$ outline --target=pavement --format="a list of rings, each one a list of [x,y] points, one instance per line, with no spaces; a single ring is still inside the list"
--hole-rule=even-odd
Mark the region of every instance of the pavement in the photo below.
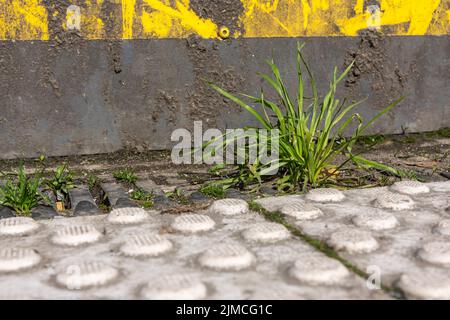
[[[15,218],[6,216],[0,220],[0,299],[324,299],[450,299],[450,182],[417,183],[413,182],[401,182],[389,187],[346,190],[320,189],[301,195],[259,198],[252,202],[241,199],[218,199],[205,209],[179,214],[169,214],[122,204],[114,206],[109,214],[77,215],[71,217],[55,216],[50,219]],[[115,198],[120,199],[125,195],[117,190]]]

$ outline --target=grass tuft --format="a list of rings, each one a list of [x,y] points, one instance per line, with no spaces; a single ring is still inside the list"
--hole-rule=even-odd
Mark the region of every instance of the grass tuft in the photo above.
[[[122,182],[126,182],[130,184],[134,184],[136,182],[138,178],[134,171],[132,169],[128,168],[123,168],[125,169],[118,170],[113,173],[113,177],[117,180]]]
[[[224,198],[226,193],[224,186],[216,184],[208,184],[203,186],[199,189],[199,193],[200,192],[206,196],[217,199],[222,198]]]
[[[33,208],[38,206],[41,201],[48,203],[51,203],[47,196],[42,193],[40,189],[42,185],[41,173],[37,173],[33,176],[28,176],[25,172],[23,165],[18,168],[17,179],[8,179],[4,185],[0,185],[0,204],[10,208],[16,212],[19,216],[30,216]]]
[[[58,166],[56,170],[53,172],[53,176],[49,179],[44,180],[44,183],[47,189],[52,191],[58,201],[66,202],[68,198],[68,194],[69,190],[74,188],[73,177],[73,173],[71,172],[66,164],[61,164],[63,165]]]
[[[338,87],[353,67],[353,62],[341,73],[335,68],[331,77],[328,90],[323,96],[319,94],[315,79],[302,51],[302,45],[298,44],[296,55],[298,79],[295,96],[289,93],[283,79],[279,68],[272,59],[267,61],[271,74],[260,73],[261,78],[277,95],[279,103],[268,100],[262,88],[259,97],[243,94],[241,98],[226,91],[212,83],[208,83],[212,88],[245,110],[255,118],[261,128],[269,131],[265,136],[256,131],[243,138],[252,138],[259,150],[267,150],[266,154],[271,154],[275,146],[279,147],[278,158],[267,163],[263,163],[261,154],[252,163],[246,156],[245,163],[236,167],[236,174],[225,183],[237,185],[261,184],[265,179],[273,178],[270,173],[277,170],[278,191],[288,191],[305,190],[312,187],[319,187],[331,180],[340,169],[350,161],[364,169],[374,169],[398,176],[398,171],[391,167],[367,160],[352,151],[354,145],[373,123],[396,106],[403,98],[396,100],[366,122],[355,110],[363,101],[348,104],[345,99],[341,102],[337,96]],[[231,139],[225,135],[221,137],[224,142],[215,148],[223,148],[235,143],[235,136]],[[249,147],[255,147],[247,145],[237,152],[249,154]],[[345,160],[336,163],[339,155],[343,155]],[[214,141],[203,145],[206,150]],[[279,134],[275,136],[270,135],[276,130]],[[306,88],[312,88],[307,93]]]
[[[137,201],[140,206],[145,209],[147,209],[152,208],[154,204],[153,201],[153,194],[147,192],[142,189],[138,188],[138,189],[131,192],[130,196],[133,200]]]

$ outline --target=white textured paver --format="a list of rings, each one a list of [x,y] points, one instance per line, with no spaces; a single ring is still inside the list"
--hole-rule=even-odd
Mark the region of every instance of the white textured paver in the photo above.
[[[443,235],[450,236],[450,219],[444,219],[439,222],[436,228],[436,230],[439,234]]]
[[[248,228],[266,223],[265,218],[251,210],[245,214],[225,215],[206,210],[191,213],[210,216],[216,223],[214,230],[194,234],[174,231],[171,227],[175,217],[169,214],[157,215],[147,211],[150,217],[139,223],[129,224],[111,223],[106,215],[60,218],[40,221],[42,227],[27,236],[0,236],[0,246],[34,248],[42,257],[41,263],[17,272],[0,272],[0,297],[10,298],[53,299],[156,299],[166,297],[177,299],[352,299],[369,299],[390,298],[384,292],[368,290],[363,279],[352,273],[344,282],[326,286],[306,283],[290,276],[288,269],[304,255],[317,254],[314,248],[294,236],[275,242],[248,241],[242,236]],[[103,234],[99,241],[76,247],[55,245],[51,240],[57,230],[76,225],[90,225]],[[201,257],[207,257],[206,252],[230,243],[245,249],[235,256],[228,254],[210,254],[211,268],[200,263]],[[174,275],[192,278],[192,284],[178,287],[162,286],[164,277]],[[80,266],[89,262],[101,262],[98,272],[87,272],[88,268]],[[155,290],[157,281],[161,290]]]
[[[413,200],[409,196],[397,193],[385,191],[379,194],[376,199],[376,203],[382,208],[390,209],[395,210],[407,210],[413,208],[415,204]]]
[[[330,259],[320,254],[308,254],[302,256],[294,262],[293,266],[290,269],[290,275],[299,281],[300,281],[315,285],[332,285],[341,283],[349,277],[349,272],[346,267],[342,265],[339,261]]]
[[[309,201],[305,196],[297,196],[296,201],[304,201],[320,208],[324,214],[316,219],[312,220],[299,220],[286,215],[285,219],[292,225],[296,226],[305,234],[320,241],[330,241],[330,236],[335,233],[349,228],[367,232],[378,242],[378,248],[369,252],[351,252],[341,247],[340,256],[350,262],[361,270],[371,274],[374,269],[379,272],[382,283],[387,286],[396,287],[399,283],[401,274],[421,274],[426,277],[428,273],[434,278],[443,270],[449,270],[446,261],[446,245],[430,245],[436,242],[448,242],[450,231],[450,221],[448,208],[450,204],[450,182],[434,182],[423,184],[431,191],[412,194],[406,194],[395,191],[393,187],[358,189],[343,191],[346,197],[345,201],[336,203],[321,203]],[[270,211],[276,207],[277,197],[260,199],[256,201]],[[407,294],[407,297],[426,298],[429,290],[425,280],[422,285],[426,288],[418,295]],[[389,200],[387,207],[380,207],[379,199]],[[281,197],[279,203],[293,202],[285,197]],[[440,296],[430,293],[429,298]],[[445,290],[445,281],[442,288],[437,290]],[[397,201],[400,199],[408,199],[405,201]],[[385,194],[390,195],[386,199]]]
[[[174,275],[167,275],[159,277],[152,281],[149,281],[144,287],[141,292],[142,298],[153,300],[195,300],[204,299],[207,295],[207,288],[204,283],[199,280],[195,277],[189,274],[176,274]]]
[[[140,223],[148,219],[148,213],[144,209],[132,207],[131,208],[125,207],[127,208],[117,208],[111,211],[108,216],[108,220],[110,223],[121,224],[133,224]]]
[[[118,277],[119,271],[113,267],[99,261],[91,262],[82,262],[65,266],[56,276],[56,281],[70,290],[80,290],[92,287],[105,285]]]
[[[173,245],[171,241],[164,237],[159,235],[134,235],[129,237],[121,247],[120,250],[125,255],[133,257],[148,256],[158,256],[168,252],[173,249]]]
[[[404,274],[401,276],[398,285],[408,298],[431,299],[450,299],[450,272],[447,270],[427,268],[429,269],[423,269],[419,271],[415,271]]]
[[[193,233],[212,230],[215,226],[215,221],[207,215],[193,214],[187,214],[175,218],[172,224],[172,228],[180,232]]]
[[[213,269],[224,270],[241,270],[247,268],[251,266],[255,259],[252,253],[248,251],[245,247],[239,244],[233,243],[226,243],[222,244],[219,244],[210,248],[201,255],[199,259],[199,263],[203,266]]]
[[[306,203],[302,201],[297,201],[299,202],[294,202],[286,205],[281,208],[280,212],[286,215],[291,216],[299,220],[311,220],[315,219],[319,217],[323,214],[322,210],[310,204]]]
[[[0,272],[14,272],[19,271],[33,267],[37,265],[41,260],[40,255],[32,249],[26,248],[7,247],[5,248],[0,248]]]
[[[360,213],[355,215],[352,220],[356,226],[366,228],[377,231],[381,230],[385,230],[395,228],[399,224],[398,220],[395,216],[388,212],[374,208],[367,208]]]
[[[211,205],[210,210],[212,212],[227,216],[229,216],[243,214],[247,213],[249,210],[249,206],[247,202],[241,199],[220,199],[222,200],[217,200]]]
[[[0,220],[0,235],[18,236],[30,233],[38,229],[40,225],[39,223],[28,217],[13,217]]]
[[[330,188],[322,188],[318,189],[314,189],[310,191],[306,194],[306,199],[317,202],[339,202],[345,199],[345,197],[344,193],[339,190]]]
[[[71,225],[73,226],[68,226],[56,231],[52,238],[52,242],[59,245],[76,246],[89,243],[93,243],[99,240],[103,235],[94,227],[90,225]]]
[[[439,241],[435,241],[427,243],[419,250],[419,255],[423,260],[428,262],[434,264],[450,265],[450,242],[447,240],[441,240]]]
[[[414,181],[407,180],[403,181],[397,182],[392,185],[391,189],[398,192],[410,195],[413,195],[422,193],[426,193],[430,192],[430,188],[425,184],[420,182]]]
[[[261,223],[257,223],[245,230],[242,234],[244,238],[249,241],[254,241],[264,243],[271,243],[288,239],[291,235],[289,231],[286,227],[277,223],[271,222],[263,222]]]
[[[171,227],[176,217],[168,214],[153,216],[151,211],[139,210],[137,221],[133,209],[115,211],[116,217],[104,215],[87,217],[61,218],[39,221],[40,227],[21,236],[0,234],[0,248],[24,248],[21,254],[0,254],[0,297],[64,299],[156,299],[160,298],[189,299],[365,299],[390,298],[381,290],[369,290],[365,280],[351,272],[336,260],[329,258],[302,240],[292,235],[286,238],[279,227],[264,229],[260,225],[268,225],[262,216],[247,209],[228,212],[210,209],[189,214],[209,216],[215,223],[214,229],[198,233],[180,232]],[[345,197],[341,202],[311,201],[305,194],[256,200],[268,210],[278,212],[291,203],[303,203],[320,209],[323,214],[311,220],[299,219],[292,215],[285,214],[284,219],[309,237],[335,245],[340,256],[370,275],[377,269],[383,284],[402,290],[407,298],[450,298],[450,277],[447,260],[450,182],[426,183],[431,192],[408,194],[395,191],[392,187],[341,191]],[[101,239],[81,246],[54,245],[52,238],[58,230],[81,225],[90,225],[101,233]],[[402,211],[392,207],[380,208],[377,199],[386,192],[411,198],[415,205]],[[373,238],[377,244],[376,250],[367,249],[373,247]]]

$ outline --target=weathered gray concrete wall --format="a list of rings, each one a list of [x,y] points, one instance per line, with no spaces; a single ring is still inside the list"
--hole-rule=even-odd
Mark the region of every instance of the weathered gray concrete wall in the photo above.
[[[360,37],[256,38],[219,41],[195,38],[106,41],[82,41],[74,36],[62,44],[54,41],[0,41],[0,158],[33,157],[40,154],[53,155],[85,154],[111,152],[128,146],[155,149],[169,148],[171,131],[180,127],[191,128],[194,120],[202,120],[205,127],[237,127],[249,124],[249,116],[206,86],[202,79],[211,80],[230,90],[257,94],[261,83],[256,71],[268,71],[263,61],[273,54],[292,89],[295,79],[295,50],[298,39],[306,42],[305,53],[321,85],[325,89],[334,66],[343,68],[354,58],[357,64],[341,90],[341,95],[353,100],[368,98],[360,108],[360,114],[369,117],[398,97],[406,95],[405,101],[375,125],[372,132],[397,133],[406,127],[408,131],[428,131],[450,126],[450,36],[388,37],[367,33]]]

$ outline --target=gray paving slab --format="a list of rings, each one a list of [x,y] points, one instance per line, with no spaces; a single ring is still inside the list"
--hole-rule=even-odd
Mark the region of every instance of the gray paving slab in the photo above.
[[[264,198],[256,201],[270,211],[282,210],[284,205],[294,202],[303,202],[321,209],[323,214],[312,220],[299,220],[291,216],[285,216],[288,222],[296,226],[306,234],[326,242],[337,249],[342,257],[355,264],[364,271],[379,270],[382,282],[387,285],[401,289],[406,289],[400,280],[403,275],[413,274],[417,277],[429,277],[441,272],[445,273],[450,271],[449,265],[427,262],[418,254],[426,244],[437,241],[448,243],[450,239],[449,235],[439,231],[438,225],[450,217],[447,210],[450,205],[450,182],[437,182],[425,184],[431,192],[411,195],[407,195],[414,201],[413,208],[402,210],[397,210],[382,208],[376,199],[386,191],[399,195],[394,187],[389,187],[343,191],[345,196],[344,201],[333,203],[328,203],[309,201],[306,195]],[[395,227],[383,230],[374,230],[373,222],[367,223],[368,212],[376,211],[384,213],[391,217],[395,217],[398,222]],[[359,253],[353,250],[356,246],[369,248],[370,244],[357,237],[362,232],[371,235],[377,242],[377,247]],[[346,242],[353,242],[354,247],[344,244],[342,238],[342,233],[350,234]],[[414,298],[427,298],[427,294],[410,294],[406,291],[406,296]],[[449,254],[442,247],[437,256]],[[390,226],[384,217],[381,225],[385,227]],[[435,291],[443,289],[436,285]],[[443,293],[442,297],[448,295]]]
[[[127,192],[121,185],[117,183],[112,182],[110,183],[101,183],[101,186],[103,190],[106,194],[111,205],[111,206],[115,206],[119,199],[129,199]]]
[[[243,232],[249,228],[265,221],[259,214],[252,212],[230,216],[224,216],[207,210],[189,214],[204,214],[214,221],[213,230],[194,233],[179,232],[173,228],[174,222],[181,215],[162,215],[155,211],[147,211],[148,216],[144,222],[132,225],[111,224],[106,215],[86,217],[58,218],[39,222],[41,227],[24,236],[0,236],[1,248],[20,248],[31,249],[41,257],[41,261],[35,266],[23,271],[0,273],[0,297],[19,299],[32,298],[45,299],[138,299],[155,297],[154,289],[159,287],[156,297],[180,297],[180,293],[172,288],[179,283],[186,285],[189,281],[180,281],[177,277],[188,277],[197,281],[197,285],[183,291],[188,297],[215,299],[390,299],[383,291],[367,289],[366,280],[350,273],[332,285],[319,284],[296,279],[291,272],[296,260],[304,261],[305,257],[316,257],[321,261],[333,261],[325,272],[333,274],[336,260],[332,260],[299,239],[293,237],[273,243],[261,243],[243,239]],[[137,258],[124,255],[121,248],[130,238],[138,235],[158,235],[170,241],[174,245],[170,251],[156,257]],[[252,264],[240,271],[222,271],[205,267],[200,263],[201,257],[215,260],[215,252],[228,253],[223,248],[223,244],[236,244],[250,254],[246,256],[232,256],[215,262],[230,266],[244,262],[249,256]],[[78,246],[65,246],[55,243],[55,236],[65,235],[69,241],[86,242]],[[86,277],[70,282],[71,276],[90,272],[97,272],[95,277]],[[93,278],[107,283],[83,289]],[[169,276],[169,288],[160,288],[161,280]],[[187,219],[187,223],[212,223],[209,219],[192,220]],[[307,271],[312,273],[313,278],[319,276],[310,267]],[[82,286],[68,288],[64,283]],[[73,228],[87,224],[90,228]],[[92,234],[92,226],[99,232]],[[22,254],[28,259],[35,258]],[[0,267],[2,255],[0,251]]]

